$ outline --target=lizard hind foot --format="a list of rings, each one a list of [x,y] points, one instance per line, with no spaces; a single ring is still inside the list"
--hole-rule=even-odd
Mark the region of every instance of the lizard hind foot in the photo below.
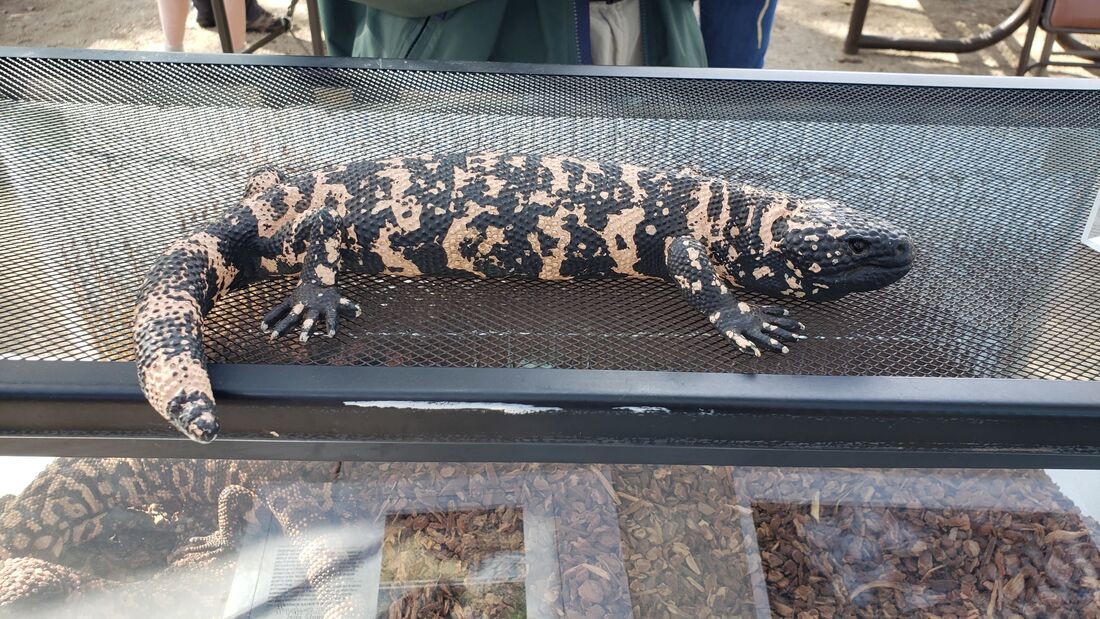
[[[202,565],[221,558],[227,557],[237,547],[236,540],[232,539],[221,530],[217,530],[207,535],[193,537],[170,553],[168,557],[168,564],[174,566],[187,566]]]
[[[205,393],[180,393],[168,403],[166,418],[189,438],[197,442],[204,443],[212,442],[216,437],[220,428],[216,413],[213,399]]]

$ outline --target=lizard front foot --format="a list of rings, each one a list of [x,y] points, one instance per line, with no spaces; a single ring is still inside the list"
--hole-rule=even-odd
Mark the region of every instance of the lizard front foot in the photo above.
[[[342,296],[335,286],[324,286],[301,282],[290,296],[267,314],[261,323],[261,330],[266,333],[270,331],[270,338],[274,339],[287,332],[300,322],[301,326],[299,338],[300,342],[306,342],[311,334],[315,325],[321,322],[325,327],[324,332],[327,337],[333,337],[336,331],[338,315],[359,316],[362,312],[361,307],[356,303]]]
[[[789,312],[780,306],[776,305],[753,306],[747,303],[741,302],[735,306],[713,312],[707,317],[718,330],[735,344],[741,352],[761,356],[761,348],[783,353],[790,351],[782,342],[793,342],[807,338],[797,332],[805,328],[803,324],[789,317]]]

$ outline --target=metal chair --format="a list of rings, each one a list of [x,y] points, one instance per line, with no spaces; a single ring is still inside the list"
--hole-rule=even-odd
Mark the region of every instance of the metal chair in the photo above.
[[[1100,50],[1090,48],[1076,39],[1071,35],[1082,33],[1100,33],[1100,3],[1095,0],[1037,0],[1032,6],[1027,35],[1020,54],[1016,75],[1023,75],[1036,68],[1044,68],[1050,66],[1068,66],[1100,69]],[[1039,27],[1046,31],[1044,45],[1038,62],[1031,62],[1031,50]],[[1066,51],[1059,54],[1080,57],[1088,62],[1051,60],[1054,43],[1056,39]]]
[[[1042,4],[1041,0],[1022,0],[1015,10],[997,25],[977,35],[961,38],[917,39],[862,34],[871,0],[854,0],[844,50],[845,54],[858,54],[860,49],[893,49],[897,50],[958,53],[974,52],[997,44],[1009,36],[1027,21],[1029,10],[1033,4]]]
[[[276,38],[291,31],[291,20],[298,0],[291,0],[284,16],[278,18],[279,24],[276,28],[245,48],[242,53],[252,53],[266,45]],[[223,53],[233,53],[232,41],[229,30],[224,0],[211,0],[211,6]],[[325,56],[325,49],[316,0],[304,0],[307,8],[313,55],[318,56]]]

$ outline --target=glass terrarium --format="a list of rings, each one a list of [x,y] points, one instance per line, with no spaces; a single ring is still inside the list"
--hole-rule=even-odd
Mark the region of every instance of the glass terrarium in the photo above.
[[[486,66],[241,55],[213,57],[0,48],[0,441],[0,617],[420,618],[911,617],[1100,617],[1100,255],[1075,245],[1091,208],[1083,241],[1100,251],[1100,205],[1090,191],[1100,176],[1100,80],[738,72],[662,68]],[[136,380],[132,323],[137,287],[160,250],[240,199],[248,170],[270,165],[297,171],[364,158],[470,151],[568,155],[673,170],[687,169],[800,195],[843,200],[902,224],[914,236],[916,266],[899,284],[831,303],[786,302],[811,335],[788,354],[756,358],[736,351],[669,283],[657,279],[558,281],[348,276],[340,284],[365,310],[331,339],[274,342],[256,326],[294,283],[282,278],[226,294],[205,321],[203,335],[223,424],[218,442],[203,446],[180,437],[145,403]]]

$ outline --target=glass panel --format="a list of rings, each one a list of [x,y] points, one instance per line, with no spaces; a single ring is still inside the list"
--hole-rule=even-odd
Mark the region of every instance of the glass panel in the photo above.
[[[1100,251],[1100,195],[1098,195],[1094,206],[1091,212],[1082,240],[1085,244],[1095,250]]]
[[[19,616],[338,617],[607,617],[1096,616],[1100,611],[1100,557],[1095,516],[1100,512],[1100,474],[1094,471],[843,469],[622,465],[396,463],[0,458],[0,607]]]
[[[1100,555],[1096,552],[1096,520],[1083,514],[1046,472],[1023,470],[843,470],[739,469],[739,476],[752,500],[754,520],[772,608],[780,616],[792,616],[809,609],[823,617],[860,615],[865,616],[1085,616],[1100,611]],[[1094,470],[1061,475],[1092,484],[1086,499],[1095,503],[1100,477]]]
[[[406,513],[387,516],[384,530],[378,607],[397,610],[399,616],[420,616],[426,612],[446,615],[464,609],[478,616],[509,617],[523,615],[526,609],[525,596],[526,567],[522,511],[511,506],[500,506],[492,509],[452,510],[440,512]],[[384,618],[391,613],[379,613]]]

